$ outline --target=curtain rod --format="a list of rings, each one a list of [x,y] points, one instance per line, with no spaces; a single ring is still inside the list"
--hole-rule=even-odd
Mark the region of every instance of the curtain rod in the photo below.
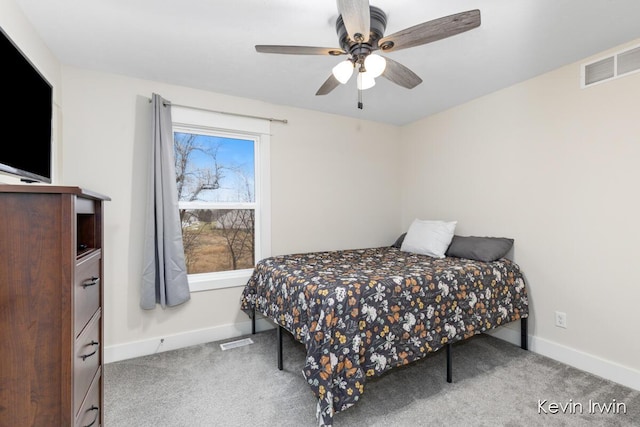
[[[169,103],[168,105],[172,105],[173,106],[193,109],[203,111],[241,117],[258,119],[271,121],[272,122],[280,122],[286,124],[289,122],[285,119],[279,119],[259,116],[228,112],[209,109],[178,104]],[[162,102],[164,106],[167,106],[167,103]],[[150,104],[152,101],[150,98],[149,100]]]

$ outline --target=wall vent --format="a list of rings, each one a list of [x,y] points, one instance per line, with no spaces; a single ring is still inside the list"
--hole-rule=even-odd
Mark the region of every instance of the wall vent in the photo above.
[[[617,72],[618,70],[618,75],[623,75],[635,71],[640,70],[640,47],[636,47],[636,48],[628,50],[617,55],[618,61]]]
[[[640,45],[632,48],[619,52],[607,57],[599,59],[593,62],[582,65],[581,82],[582,88],[587,87],[640,71]]]

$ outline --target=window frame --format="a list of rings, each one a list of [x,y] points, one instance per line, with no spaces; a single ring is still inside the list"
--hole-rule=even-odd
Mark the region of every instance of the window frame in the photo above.
[[[271,255],[270,180],[270,122],[266,120],[224,114],[202,109],[177,106],[172,106],[172,116],[173,132],[196,133],[254,141],[254,202],[224,203],[216,203],[215,209],[235,208],[254,209],[255,213],[254,248],[254,258],[256,262]],[[253,271],[252,268],[227,271],[191,274],[188,275],[190,292],[196,292],[245,286]],[[213,209],[208,202],[179,202],[180,208],[199,209]]]

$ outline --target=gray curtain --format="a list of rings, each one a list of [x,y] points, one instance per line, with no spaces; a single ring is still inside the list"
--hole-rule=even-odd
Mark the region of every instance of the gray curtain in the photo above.
[[[140,306],[144,309],[154,309],[158,303],[163,307],[179,305],[189,300],[190,296],[179,213],[175,171],[171,109],[170,102],[153,93],[151,102],[152,106],[152,161],[149,177],[145,234],[143,273]]]

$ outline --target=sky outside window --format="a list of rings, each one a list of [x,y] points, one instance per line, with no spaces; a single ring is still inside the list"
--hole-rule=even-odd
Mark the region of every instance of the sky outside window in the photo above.
[[[178,143],[192,136],[193,149],[189,150],[186,171],[185,190],[182,195],[182,200],[186,200],[199,189],[196,200],[211,202],[255,202],[255,157],[254,140],[249,140],[217,136],[176,132],[173,136]]]

